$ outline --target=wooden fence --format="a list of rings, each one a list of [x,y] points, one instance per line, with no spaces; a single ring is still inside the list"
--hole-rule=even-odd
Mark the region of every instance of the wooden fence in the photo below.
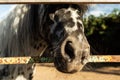
[[[54,60],[52,58],[42,57],[1,57],[0,60],[0,64],[27,64],[36,63],[47,62],[51,62]],[[120,62],[120,55],[93,55],[92,57],[91,55],[88,61],[91,62]]]

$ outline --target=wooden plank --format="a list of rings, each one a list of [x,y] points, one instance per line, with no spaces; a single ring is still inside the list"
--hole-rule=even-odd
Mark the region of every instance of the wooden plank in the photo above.
[[[2,57],[4,58],[0,58],[0,64],[27,64],[31,58],[32,57]]]
[[[0,59],[0,64],[25,64],[36,63],[40,63],[41,58],[43,61],[45,60],[45,58],[35,57],[3,57],[1,58]],[[90,56],[89,62],[120,62],[120,55],[93,55],[95,56]],[[47,59],[47,58],[46,57],[46,59]],[[44,59],[44,60],[43,60],[43,59]]]
[[[60,2],[58,3],[63,2],[83,2],[81,3],[86,2],[110,2],[108,3],[112,2],[110,3],[117,2],[115,3],[120,2],[120,0],[0,0],[0,3],[26,3],[29,2],[29,3],[33,2],[31,3],[35,2],[33,3],[38,2]]]
[[[91,56],[89,60],[89,62],[120,62],[120,55],[94,55],[96,56]]]

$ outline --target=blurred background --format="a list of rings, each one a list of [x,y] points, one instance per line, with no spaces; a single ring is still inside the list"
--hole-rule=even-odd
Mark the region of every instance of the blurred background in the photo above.
[[[86,14],[84,18],[84,20],[85,32],[88,40],[91,46],[91,50],[92,54],[102,54],[106,55],[111,54],[111,55],[120,54],[120,4],[96,4],[92,5]]]
[[[83,20],[85,28],[85,33],[89,42],[91,46],[91,50],[92,54],[102,54],[106,55],[110,54],[114,55],[116,54],[120,54],[120,4],[91,4],[91,5],[88,10],[86,14],[84,16]],[[16,5],[10,4],[0,4],[0,21],[4,19],[9,13]]]

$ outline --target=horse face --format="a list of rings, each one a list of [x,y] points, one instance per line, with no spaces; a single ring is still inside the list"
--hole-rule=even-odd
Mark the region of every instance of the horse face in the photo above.
[[[76,72],[81,70],[84,65],[87,61],[89,57],[90,53],[90,47],[86,38],[84,34],[84,28],[83,24],[81,20],[81,16],[79,15],[79,11],[73,8],[64,8],[60,9],[56,11],[54,12],[56,13],[50,14],[50,19],[54,22],[50,29],[51,36],[52,42],[53,47],[55,47],[55,56],[54,54],[55,59],[54,63],[57,69],[63,72]]]

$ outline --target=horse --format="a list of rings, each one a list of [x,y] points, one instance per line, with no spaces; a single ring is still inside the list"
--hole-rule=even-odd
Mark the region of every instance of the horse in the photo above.
[[[0,52],[1,50],[0,56],[3,57],[8,57],[29,56],[40,56],[46,52],[52,52],[54,55],[54,64],[57,70],[58,70],[65,73],[74,73],[80,71],[84,65],[85,65],[89,58],[90,54],[90,46],[84,33],[84,26],[82,20],[84,14],[87,10],[88,9],[88,5],[84,4],[18,4],[9,14],[7,17],[0,22],[0,29],[1,27],[0,36]],[[34,72],[35,64],[26,64],[28,65],[22,64],[17,64],[15,65],[0,65],[0,80],[32,80]]]

